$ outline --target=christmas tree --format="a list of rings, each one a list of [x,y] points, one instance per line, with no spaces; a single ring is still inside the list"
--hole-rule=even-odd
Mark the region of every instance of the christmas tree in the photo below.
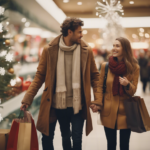
[[[13,52],[11,48],[10,42],[10,38],[8,36],[8,31],[6,21],[8,19],[4,14],[5,10],[4,5],[6,5],[7,1],[1,0],[0,3],[0,101],[4,99],[9,97],[12,93],[12,86],[14,86],[16,81],[15,80],[15,76],[13,68],[13,66],[16,62],[13,59]]]

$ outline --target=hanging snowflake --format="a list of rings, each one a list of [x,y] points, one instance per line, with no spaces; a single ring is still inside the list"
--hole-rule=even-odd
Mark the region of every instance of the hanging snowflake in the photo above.
[[[0,75],[4,75],[5,73],[5,69],[1,67],[0,68]]]
[[[0,123],[3,119],[2,117],[0,113]]]
[[[6,9],[0,6],[0,15],[3,15],[5,10]]]
[[[10,83],[12,87],[13,86],[16,84],[16,80],[15,79],[11,79]]]
[[[101,2],[97,2],[97,4],[100,6],[96,7],[96,9],[98,12],[97,13],[97,17],[99,14],[99,17],[103,16],[105,19],[109,19],[115,15],[114,17],[116,18],[116,14],[118,14],[115,12],[119,12],[123,13],[124,12],[122,8],[123,6],[117,1],[119,0],[110,0],[110,5],[107,0],[106,1],[106,5],[102,4]]]
[[[0,53],[0,57],[2,57],[6,55],[7,53],[7,51],[5,50]]]
[[[2,27],[3,29],[3,26],[0,22],[0,32],[3,32]]]
[[[10,63],[13,59],[13,54],[9,53],[8,53],[5,58],[7,62],[8,60]]]

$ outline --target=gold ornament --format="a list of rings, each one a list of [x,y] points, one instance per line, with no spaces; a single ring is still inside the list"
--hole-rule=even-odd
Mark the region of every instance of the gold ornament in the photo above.
[[[12,74],[14,73],[14,69],[12,68],[11,68],[7,71]]]
[[[9,40],[5,40],[5,44],[8,45],[10,45],[10,41]]]

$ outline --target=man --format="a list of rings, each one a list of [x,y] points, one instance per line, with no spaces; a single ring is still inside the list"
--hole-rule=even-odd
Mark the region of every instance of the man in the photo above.
[[[53,142],[54,132],[57,119],[61,127],[60,128],[62,137],[63,149],[66,150],[71,150],[70,129],[70,122],[72,125],[72,130],[73,150],[82,150],[82,135],[84,120],[86,120],[86,136],[92,131],[92,126],[91,117],[90,113],[89,108],[91,104],[91,84],[94,92],[95,99],[96,101],[100,97],[99,88],[99,74],[96,67],[92,51],[90,47],[82,40],[82,29],[83,23],[80,19],[74,18],[67,18],[63,23],[61,27],[62,34],[54,39],[49,45],[44,48],[39,64],[36,75],[25,96],[22,101],[21,110],[25,104],[27,108],[32,102],[34,97],[44,81],[45,83],[45,89],[42,96],[40,108],[39,115],[37,123],[37,129],[41,132],[43,136],[42,140],[43,150],[53,150]],[[92,107],[93,111],[97,111],[101,104],[97,103],[97,105],[93,104]]]
[[[140,79],[143,84],[143,91],[145,94],[146,90],[147,83],[149,80],[149,75],[148,64],[148,60],[145,56],[145,54],[144,50],[141,50],[139,56],[138,63],[139,61],[140,71]]]

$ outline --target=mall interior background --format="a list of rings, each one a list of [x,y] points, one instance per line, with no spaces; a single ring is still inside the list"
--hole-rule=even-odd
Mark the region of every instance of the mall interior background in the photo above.
[[[116,2],[123,6],[122,10],[119,14],[119,18],[112,23],[110,18],[106,18],[105,14],[101,14],[98,8],[97,0],[11,0],[9,9],[5,11],[5,14],[8,18],[3,24],[7,29],[9,33],[7,35],[10,39],[10,43],[14,57],[17,63],[14,67],[14,74],[16,74],[16,83],[20,89],[19,93],[15,93],[13,96],[9,96],[1,101],[0,105],[4,107],[0,109],[0,113],[2,117],[0,123],[0,129],[9,129],[14,118],[18,116],[22,99],[25,94],[28,87],[34,78],[40,57],[44,46],[57,36],[60,34],[60,25],[66,17],[76,17],[80,18],[84,21],[83,34],[83,38],[92,48],[98,70],[100,67],[101,63],[108,60],[108,56],[112,47],[112,41],[118,36],[124,36],[130,40],[132,47],[134,56],[138,59],[142,52],[149,61],[149,67],[150,65],[150,0],[121,0]],[[92,133],[87,137],[85,135],[85,130],[83,134],[83,150],[90,150],[92,149],[97,150],[99,149],[106,150],[106,140],[102,126],[97,125],[97,114],[92,114],[92,117],[94,129]],[[131,150],[150,150],[150,145],[149,141],[150,137],[150,132],[146,133],[140,134],[133,133],[131,140]],[[36,95],[32,104],[29,109],[33,116],[36,123],[37,120],[41,97],[44,88],[44,84]],[[142,84],[139,79],[138,89],[136,95],[139,95],[144,98],[149,112],[150,112],[150,81],[148,82],[146,92],[142,92]],[[61,136],[58,123],[57,125],[55,134],[54,145],[57,150],[62,150],[61,141]],[[41,134],[38,132],[39,145],[41,150]],[[102,4],[106,5],[106,0],[99,0]],[[111,16],[111,10],[106,12]]]

